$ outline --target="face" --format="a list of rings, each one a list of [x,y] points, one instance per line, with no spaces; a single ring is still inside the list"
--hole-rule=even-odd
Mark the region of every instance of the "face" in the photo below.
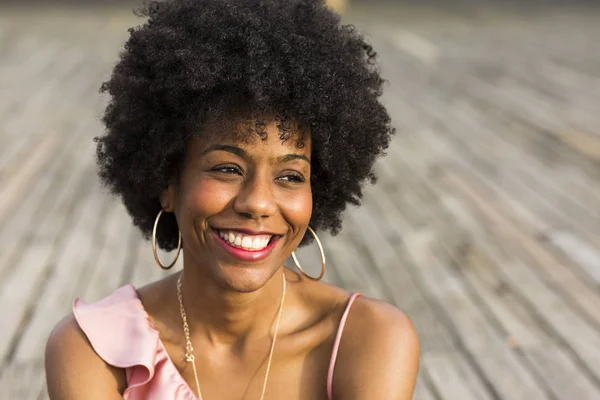
[[[266,124],[267,139],[263,141],[258,135],[252,136],[251,140],[242,142],[220,137],[212,141],[200,138],[193,138],[187,148],[178,183],[170,186],[163,197],[163,205],[172,204],[183,239],[186,268],[195,268],[199,274],[224,288],[242,292],[250,292],[262,287],[273,275],[300,242],[307,228],[312,213],[312,196],[310,182],[310,164],[311,146],[309,134],[303,137],[303,147],[297,147],[297,136],[282,142],[276,122]]]

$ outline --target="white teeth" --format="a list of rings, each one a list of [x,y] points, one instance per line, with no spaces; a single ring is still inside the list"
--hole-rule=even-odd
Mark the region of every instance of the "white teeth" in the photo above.
[[[247,250],[261,250],[268,246],[271,236],[269,235],[245,235],[232,232],[233,231],[228,232],[218,231],[219,236],[233,246],[243,248]]]

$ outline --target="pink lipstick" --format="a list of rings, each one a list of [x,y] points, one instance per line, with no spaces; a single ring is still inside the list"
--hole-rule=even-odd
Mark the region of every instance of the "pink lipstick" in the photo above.
[[[213,229],[213,233],[217,242],[222,246],[225,251],[234,257],[242,261],[260,261],[266,258],[270,255],[280,237],[274,236],[270,243],[264,248],[260,250],[249,250],[233,246],[222,238],[219,235],[218,231],[214,230]]]

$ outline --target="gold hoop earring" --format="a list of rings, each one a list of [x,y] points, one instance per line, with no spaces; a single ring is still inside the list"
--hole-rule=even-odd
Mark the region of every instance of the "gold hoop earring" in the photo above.
[[[176,263],[180,254],[181,248],[182,237],[181,236],[181,232],[178,232],[179,236],[177,249],[177,253],[174,260],[167,267],[160,262],[157,251],[156,238],[156,233],[159,220],[162,214],[166,210],[161,209],[156,218],[153,229],[152,238],[152,245],[154,257],[156,262],[160,268],[164,270],[168,270],[172,268]]]
[[[318,281],[322,279],[325,273],[326,269],[326,263],[325,254],[321,243],[318,237],[314,231],[309,227],[307,227],[308,230],[314,237],[319,249],[322,263],[321,272],[319,276],[315,278],[308,275],[302,268],[299,263],[294,251],[291,254],[293,261],[295,265],[302,274],[311,280]]]

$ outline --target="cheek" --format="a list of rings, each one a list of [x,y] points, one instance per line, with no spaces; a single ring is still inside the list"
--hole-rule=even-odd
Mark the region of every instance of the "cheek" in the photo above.
[[[280,202],[280,208],[283,215],[294,227],[296,229],[300,226],[305,226],[309,223],[312,213],[312,193],[309,186],[308,189],[293,193],[289,193],[285,195],[283,201]]]
[[[191,214],[188,216],[194,219],[209,217],[219,213],[225,209],[235,195],[232,191],[231,186],[222,183],[214,180],[198,178],[194,180],[188,181],[182,191],[182,208]]]

